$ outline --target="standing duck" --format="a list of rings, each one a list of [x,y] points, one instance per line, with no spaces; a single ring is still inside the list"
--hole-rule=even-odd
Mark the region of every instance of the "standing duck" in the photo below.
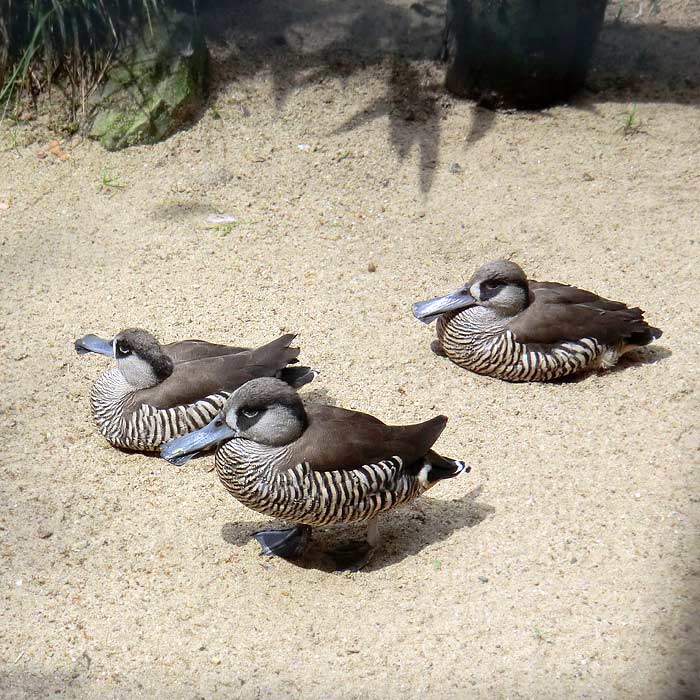
[[[220,443],[215,460],[217,473],[225,488],[244,505],[258,512],[295,523],[295,528],[255,533],[264,554],[291,557],[301,555],[308,542],[312,526],[368,521],[368,540],[343,547],[332,553],[341,570],[357,570],[368,562],[378,542],[376,515],[411,501],[443,479],[451,478],[470,469],[463,462],[442,457],[430,449],[448,422],[446,417],[438,416],[417,425],[390,426],[367,414],[326,405],[303,404],[294,388],[275,378],[261,378],[250,381],[232,393],[219,415],[205,427],[167,444],[160,453],[165,459],[177,465],[184,464],[195,452]]]
[[[662,331],[647,324],[640,308],[628,308],[624,303],[608,300],[593,293],[563,284],[528,280],[522,269],[513,262],[501,260],[482,265],[462,288],[452,293],[413,305],[413,314],[425,324],[437,319],[437,338],[430,347],[434,352],[473,372],[511,381],[546,381],[587,370],[611,368],[622,355],[661,337]]]
[[[299,348],[288,347],[296,335],[288,334],[256,349],[250,349],[214,344],[199,340],[187,340],[161,346],[153,335],[143,329],[131,328],[122,331],[112,339],[106,340],[89,334],[75,341],[77,354],[92,352],[105,355],[116,360],[117,367],[109,369],[99,376],[91,392],[92,413],[100,431],[111,444],[117,447],[143,451],[157,451],[164,442],[206,425],[219,411],[232,391],[251,379],[263,376],[277,376],[299,387],[312,380],[316,374],[308,367],[286,367],[297,360]]]

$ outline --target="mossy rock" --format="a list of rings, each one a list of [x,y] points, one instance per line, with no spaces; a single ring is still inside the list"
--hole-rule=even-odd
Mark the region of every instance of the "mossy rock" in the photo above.
[[[98,139],[107,150],[117,150],[134,145],[155,143],[164,139],[187,124],[202,106],[206,92],[208,54],[204,37],[194,18],[183,13],[169,12],[151,18],[151,24],[132,31],[127,46],[111,67],[105,84],[94,102],[93,123],[89,136]]]

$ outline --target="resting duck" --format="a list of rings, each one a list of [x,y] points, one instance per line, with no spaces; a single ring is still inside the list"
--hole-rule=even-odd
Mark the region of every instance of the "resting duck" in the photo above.
[[[413,314],[425,324],[437,319],[437,338],[430,347],[434,352],[473,372],[511,381],[545,381],[588,370],[609,368],[615,365],[621,355],[660,338],[662,331],[647,324],[640,308],[628,308],[624,303],[608,300],[593,293],[563,284],[528,280],[522,269],[513,262],[502,260],[483,265],[462,288],[452,293],[413,305]]]
[[[132,328],[123,331],[108,341],[89,334],[74,342],[78,354],[90,352],[102,354],[116,360],[117,366],[106,371],[97,378],[91,393],[91,405],[93,416],[101,433],[114,446],[133,450],[156,451],[167,441],[204,426],[218,413],[232,391],[253,378],[264,376],[277,376],[299,387],[315,378],[315,372],[307,367],[286,367],[290,363],[296,363],[299,349],[289,347],[295,335],[290,333],[254,350],[217,344],[191,339],[161,346],[152,334],[142,329]]]
[[[332,553],[341,570],[357,570],[368,562],[378,542],[376,519],[378,514],[411,501],[443,479],[451,478],[470,469],[463,462],[442,457],[430,449],[448,422],[446,417],[439,416],[418,425],[390,426],[367,414],[326,405],[304,404],[294,389],[276,378],[260,378],[249,382],[233,392],[216,418],[205,427],[171,442],[162,449],[161,455],[173,464],[182,465],[198,451],[220,443],[215,460],[217,473],[226,489],[244,505],[258,512],[295,523],[296,527],[286,530],[272,530],[256,533],[264,554],[286,557],[300,556],[309,541],[311,527],[360,521],[369,521],[367,541],[343,547]]]

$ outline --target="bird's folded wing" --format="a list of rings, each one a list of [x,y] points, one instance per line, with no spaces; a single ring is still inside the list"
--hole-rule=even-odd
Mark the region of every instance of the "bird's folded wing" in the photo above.
[[[508,329],[513,332],[518,342],[536,345],[554,345],[566,341],[575,341],[585,338],[595,339],[604,344],[616,342],[634,333],[643,331],[649,327],[644,320],[642,310],[638,308],[629,308],[623,303],[608,300],[587,291],[565,285],[532,282],[530,286],[531,304],[508,324]]]
[[[425,456],[444,428],[447,420],[443,415],[422,423],[403,426],[389,426],[371,415],[330,406],[307,406],[308,427],[293,447],[289,466],[306,461],[312,470],[319,471],[349,470],[396,456],[400,457],[406,468]]]
[[[230,346],[220,344],[210,343],[202,340],[190,339],[168,344],[162,346],[164,352],[172,359],[175,364],[188,361],[239,353],[250,349],[249,348]]]
[[[164,381],[153,387],[136,392],[134,399],[134,407],[145,403],[160,409],[192,403],[211,394],[223,391],[231,392],[249,380],[260,377],[274,376],[290,362],[295,362],[300,349],[288,347],[295,335],[288,334],[258,348],[230,354],[191,360],[175,364],[173,373]]]

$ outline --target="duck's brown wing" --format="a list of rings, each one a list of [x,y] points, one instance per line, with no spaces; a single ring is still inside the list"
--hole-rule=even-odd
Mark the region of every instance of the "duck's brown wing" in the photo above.
[[[623,340],[642,345],[661,335],[661,330],[649,326],[643,317],[643,311],[638,308],[629,308],[624,303],[606,299],[588,291],[557,283],[531,281],[529,285],[530,293],[530,305],[509,323],[508,327],[514,334],[517,342],[546,346],[588,338],[594,339],[604,344],[611,344]]]
[[[212,343],[205,341],[193,339],[189,339],[161,346],[163,350],[172,360],[176,364],[201,359],[226,355],[235,354],[249,350],[250,348],[230,346]]]
[[[192,403],[211,394],[223,391],[231,392],[249,380],[260,377],[274,376],[291,362],[296,362],[299,352],[299,348],[288,347],[296,335],[287,334],[261,347],[235,353],[185,361],[175,364],[173,373],[165,380],[156,386],[136,392],[134,399],[134,407],[145,403],[160,409]]]
[[[289,467],[305,461],[315,471],[351,470],[367,464],[375,463],[393,456],[399,456],[406,468],[426,455],[445,427],[447,420],[446,416],[439,416],[419,424],[400,426],[390,426],[367,414],[331,406],[307,405],[308,426],[300,438],[293,444]]]
[[[629,308],[622,302],[609,300],[594,293],[574,286],[553,282],[541,282],[530,280],[528,284],[530,291],[536,295],[540,300],[554,303],[573,304],[590,303],[609,310],[617,310]]]

